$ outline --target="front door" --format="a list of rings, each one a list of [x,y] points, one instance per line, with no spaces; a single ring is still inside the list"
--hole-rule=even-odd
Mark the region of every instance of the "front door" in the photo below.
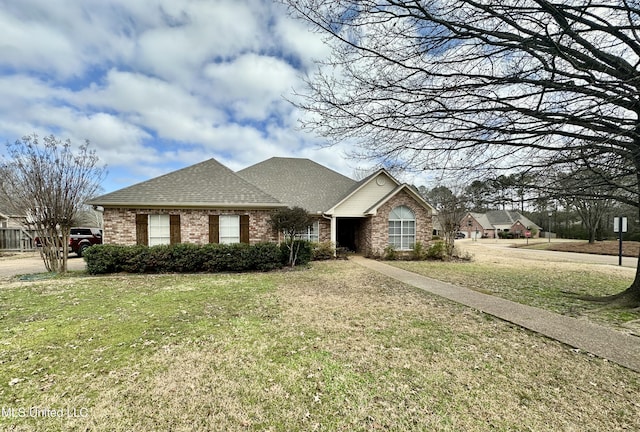
[[[357,218],[337,218],[337,231],[336,235],[337,247],[341,247],[346,248],[351,251],[359,251],[359,232],[361,224],[361,219]]]

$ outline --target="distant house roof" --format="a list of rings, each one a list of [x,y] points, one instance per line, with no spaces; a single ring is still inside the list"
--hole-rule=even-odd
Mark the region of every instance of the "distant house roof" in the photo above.
[[[492,229],[494,228],[487,215],[488,214],[482,213],[470,213],[475,220],[485,229]]]
[[[274,157],[237,172],[242,178],[256,185],[270,195],[289,206],[299,206],[313,214],[326,211],[332,207],[357,186],[357,182],[322,165],[308,159]]]
[[[492,210],[485,213],[469,213],[483,228],[488,229],[501,229],[499,230],[509,229],[516,223],[519,221],[522,225],[539,228],[539,226],[523,215],[519,212],[515,211],[499,210]]]
[[[209,160],[160,176],[90,200],[87,204],[106,206],[144,206],[157,207],[161,206],[200,207],[284,207],[283,203],[279,200],[240,176],[214,159]]]

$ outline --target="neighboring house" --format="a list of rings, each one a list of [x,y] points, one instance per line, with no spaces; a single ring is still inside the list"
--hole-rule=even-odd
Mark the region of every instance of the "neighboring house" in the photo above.
[[[479,237],[490,238],[498,238],[500,232],[513,234],[514,237],[525,237],[525,231],[536,229],[539,233],[541,228],[529,219],[517,211],[497,210],[481,213],[468,212],[460,221],[460,231],[464,233],[467,238],[475,238]]]
[[[0,191],[0,228],[22,228],[25,217],[24,215],[19,215],[12,212],[12,206],[10,202],[10,198]]]
[[[104,243],[131,245],[136,244],[148,245],[181,243],[256,243],[262,241],[278,241],[281,235],[271,229],[269,222],[271,213],[277,208],[301,206],[312,216],[313,222],[301,236],[306,239],[319,242],[330,241],[339,246],[367,254],[380,254],[389,243],[401,250],[410,250],[418,240],[428,247],[432,236],[432,207],[410,186],[399,182],[383,169],[358,182],[307,159],[274,157],[240,171],[234,172],[213,159],[92,199],[87,203],[104,209]]]

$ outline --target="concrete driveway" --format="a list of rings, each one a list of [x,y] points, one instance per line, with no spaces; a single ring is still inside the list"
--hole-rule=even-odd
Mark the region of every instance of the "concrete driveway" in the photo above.
[[[5,279],[13,276],[25,274],[39,273],[46,272],[44,264],[38,252],[30,252],[26,253],[18,253],[14,255],[0,257],[0,279]],[[84,260],[75,256],[73,253],[68,260],[68,270],[83,270],[86,268],[86,264]]]

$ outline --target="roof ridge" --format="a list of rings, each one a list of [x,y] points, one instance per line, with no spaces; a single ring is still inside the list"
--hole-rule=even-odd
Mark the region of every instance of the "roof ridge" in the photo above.
[[[185,203],[220,204],[225,203],[282,204],[282,202],[253,183],[244,178],[214,158],[206,160],[126,187],[89,200],[88,204],[131,203],[165,203],[170,204]]]

